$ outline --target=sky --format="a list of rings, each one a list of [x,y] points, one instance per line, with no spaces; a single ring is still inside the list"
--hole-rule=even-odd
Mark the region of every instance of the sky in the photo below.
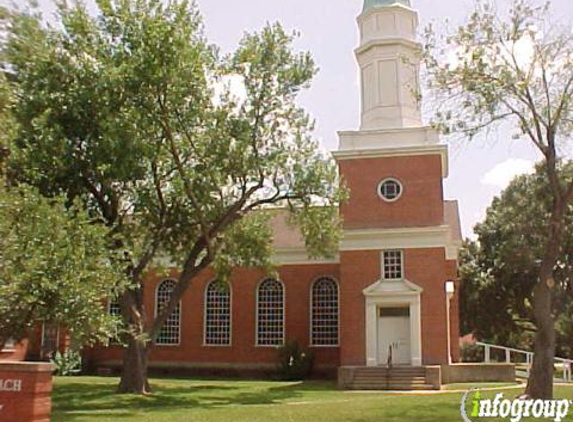
[[[234,50],[245,31],[252,32],[261,28],[268,22],[280,21],[287,29],[299,31],[300,36],[296,43],[296,49],[310,51],[320,70],[310,89],[302,94],[299,101],[316,120],[316,136],[327,150],[336,150],[338,145],[337,131],[358,129],[360,111],[358,69],[354,55],[359,39],[356,19],[362,8],[363,0],[196,0],[204,17],[208,38],[226,53]],[[486,209],[495,195],[499,194],[517,174],[530,172],[535,162],[541,158],[539,154],[527,141],[511,139],[511,127],[506,127],[485,137],[481,137],[470,143],[461,139],[441,138],[449,145],[450,159],[449,177],[445,181],[445,199],[459,199],[463,234],[468,237],[473,237],[473,225],[484,219]],[[473,0],[412,0],[412,7],[420,11],[420,29],[431,23],[441,25],[447,18],[452,24],[461,23],[473,8]],[[569,24],[573,18],[573,2],[569,0],[552,0],[553,14],[560,23]],[[50,0],[38,0],[46,14],[51,14]],[[500,7],[508,4],[509,0],[495,0]],[[0,5],[7,5],[10,0],[0,0]],[[424,108],[431,110],[431,104],[426,104]]]

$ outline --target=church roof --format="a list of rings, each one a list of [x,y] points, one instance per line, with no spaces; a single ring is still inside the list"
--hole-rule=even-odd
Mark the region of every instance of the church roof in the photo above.
[[[445,200],[444,203],[444,223],[450,227],[451,231],[452,241],[456,242],[460,242],[463,240],[463,236],[461,226],[459,211],[459,204],[457,200]]]
[[[389,6],[395,4],[401,4],[406,6],[411,7],[410,0],[365,0],[364,3],[363,12],[365,12],[371,8],[378,7]]]
[[[288,224],[288,212],[285,210],[273,210],[273,214],[270,221],[270,224],[272,228],[273,236],[273,246],[276,248],[305,248],[305,243],[299,228]]]

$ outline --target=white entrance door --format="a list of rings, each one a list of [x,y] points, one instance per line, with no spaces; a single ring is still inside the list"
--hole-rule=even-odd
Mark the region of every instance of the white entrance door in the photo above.
[[[410,325],[409,308],[379,308],[378,323],[378,365],[384,365],[388,363],[388,356],[390,352],[390,347],[392,350],[392,364],[397,365],[407,365],[411,364],[410,340]]]

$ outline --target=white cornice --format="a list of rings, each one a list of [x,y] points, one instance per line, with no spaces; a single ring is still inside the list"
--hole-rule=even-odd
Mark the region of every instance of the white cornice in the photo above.
[[[418,17],[418,12],[414,9],[405,5],[399,3],[395,3],[395,4],[387,6],[381,7],[373,7],[361,13],[356,19],[358,24],[362,24],[364,20],[374,14],[386,13],[391,12],[397,12],[401,13],[405,12],[410,13],[414,13],[416,16],[416,20],[415,22],[417,26],[419,22]]]
[[[426,227],[396,228],[386,229],[365,229],[345,230],[340,246],[340,251],[375,250],[417,248],[422,248],[447,247],[450,227],[446,225]]]
[[[339,145],[338,151],[380,149],[414,147],[423,147],[441,145],[438,131],[431,127],[427,126],[417,126],[413,127],[378,129],[364,129],[356,131],[338,131]]]
[[[345,230],[339,249],[341,251],[372,250],[418,248],[441,247],[446,248],[446,259],[456,261],[461,242],[451,242],[449,225],[418,228],[374,229]],[[335,254],[332,258],[310,258],[304,246],[299,247],[276,248],[271,258],[272,262],[277,265],[323,265],[340,263],[340,253]],[[176,267],[175,263],[167,257],[155,259],[154,264],[169,267]]]
[[[332,258],[315,258],[313,259],[309,258],[308,254],[304,246],[301,247],[275,248],[271,257],[272,263],[278,265],[302,265],[325,264],[339,264],[340,260],[339,254],[335,254]],[[168,257],[161,257],[154,260],[154,265],[169,268],[176,268],[177,264],[173,260]]]
[[[324,264],[339,264],[340,259],[338,254],[331,258],[322,258],[310,259],[306,250],[304,247],[295,247],[291,248],[276,248],[271,259],[274,264],[279,265],[301,265]]]
[[[421,44],[419,42],[410,40],[405,38],[391,37],[382,38],[374,39],[368,41],[357,48],[356,48],[354,52],[358,56],[372,48],[377,47],[391,46],[395,46],[399,45],[416,51],[421,52],[422,48]]]
[[[429,155],[434,155],[438,154],[441,156],[442,166],[442,177],[444,178],[448,177],[449,170],[448,163],[448,149],[447,145],[440,144],[436,145],[425,145],[401,147],[382,148],[362,149],[352,149],[335,151],[331,152],[333,156],[337,161],[342,160],[369,158],[391,157],[404,156]]]
[[[426,126],[412,127],[401,127],[382,129],[369,129],[357,131],[355,130],[344,130],[338,131],[338,135],[357,134],[380,133],[394,134],[403,132],[408,133],[412,133],[425,132],[429,133],[433,132],[437,133],[435,129],[430,126]]]
[[[374,283],[363,290],[363,294],[368,297],[389,296],[416,295],[420,295],[424,289],[408,280],[404,279],[403,280],[395,281],[379,280]]]

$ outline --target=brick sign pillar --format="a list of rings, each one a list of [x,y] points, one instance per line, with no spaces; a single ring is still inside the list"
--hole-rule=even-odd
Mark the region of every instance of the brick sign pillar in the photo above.
[[[0,421],[11,422],[50,422],[51,406],[52,376],[54,365],[46,363],[6,361],[0,361]]]

